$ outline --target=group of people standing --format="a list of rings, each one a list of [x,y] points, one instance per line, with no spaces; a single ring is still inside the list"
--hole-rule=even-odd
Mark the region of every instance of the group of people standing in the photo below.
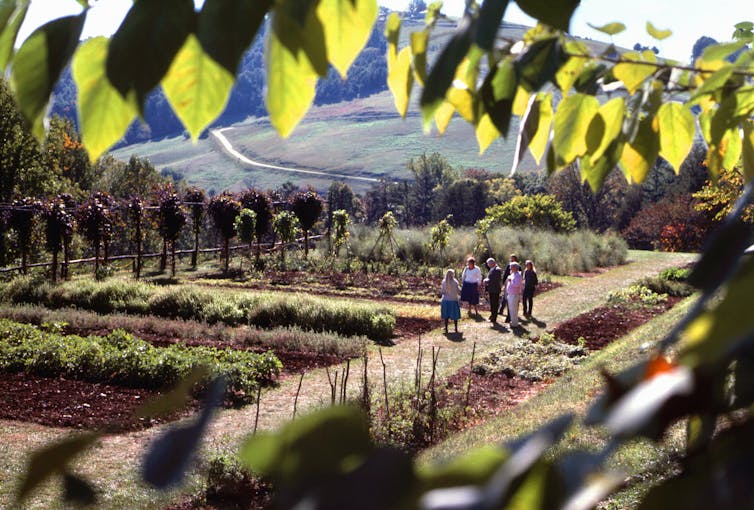
[[[447,334],[449,321],[453,319],[456,333],[458,331],[457,324],[461,317],[460,302],[468,302],[468,313],[471,317],[473,307],[475,315],[479,315],[478,307],[481,293],[487,291],[491,314],[488,321],[496,324],[498,316],[507,308],[507,316],[505,322],[510,322],[511,327],[519,327],[518,309],[522,300],[524,317],[531,317],[535,290],[538,282],[536,270],[531,260],[526,260],[523,271],[515,254],[511,254],[509,262],[503,270],[492,257],[486,260],[489,271],[485,279],[473,256],[469,258],[461,276],[461,284],[456,279],[454,270],[448,269],[441,285],[442,296],[441,307],[441,316],[444,322]]]

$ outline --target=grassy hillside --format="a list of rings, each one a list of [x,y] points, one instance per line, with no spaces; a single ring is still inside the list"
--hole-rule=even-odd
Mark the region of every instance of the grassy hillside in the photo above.
[[[271,165],[377,179],[401,179],[410,177],[405,165],[408,160],[424,153],[440,152],[456,168],[480,167],[498,173],[507,173],[510,169],[518,125],[514,117],[509,138],[496,140],[483,155],[479,154],[473,127],[456,116],[443,137],[434,131],[424,134],[418,106],[420,89],[417,85],[406,120],[396,113],[391,94],[387,92],[343,103],[312,108],[288,140],[281,139],[270,125],[268,117],[247,119],[224,130],[223,134],[231,143],[234,149],[249,159]],[[311,185],[323,192],[335,178],[246,165],[228,156],[214,137],[210,136],[194,144],[182,136],[160,141],[133,145],[114,151],[115,157],[126,160],[133,154],[149,158],[158,169],[170,169],[184,176],[187,182],[217,192],[227,189],[238,190],[249,187],[274,188],[288,180],[300,186]],[[430,45],[430,54],[438,52],[453,32],[453,24],[445,23],[436,30]],[[357,192],[364,192],[373,185],[367,180],[345,180]],[[504,28],[503,34],[513,38],[522,36],[525,27],[514,25]],[[414,21],[405,21],[402,38],[424,25]],[[523,170],[534,168],[534,161],[528,158],[519,168]],[[593,41],[587,41],[590,46],[605,46]]]

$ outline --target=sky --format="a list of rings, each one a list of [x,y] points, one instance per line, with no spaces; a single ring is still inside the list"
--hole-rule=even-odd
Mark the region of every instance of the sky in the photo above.
[[[627,27],[626,31],[613,37],[611,41],[620,46],[632,48],[637,42],[648,47],[657,46],[661,56],[688,63],[694,43],[700,36],[708,36],[720,42],[730,40],[735,24],[741,21],[754,21],[754,3],[749,0],[634,0],[630,2],[617,2],[606,0],[582,0],[572,20],[571,33],[577,36],[611,42],[610,37],[591,28],[588,23],[599,26],[615,21],[623,22]],[[131,4],[133,0],[95,0],[84,28],[84,36],[109,35],[115,31]],[[81,12],[81,8],[75,0],[32,0],[26,22],[22,28],[19,41],[25,39],[34,28],[52,19]],[[512,1],[504,17],[505,21],[533,26],[533,20],[523,14]],[[656,41],[646,34],[646,21],[651,21],[657,29],[672,29],[673,35],[662,41]],[[457,16],[462,12],[464,0],[446,0],[443,11],[450,16]],[[405,10],[410,0],[379,0],[381,4],[395,10]],[[204,0],[196,0],[199,5]]]

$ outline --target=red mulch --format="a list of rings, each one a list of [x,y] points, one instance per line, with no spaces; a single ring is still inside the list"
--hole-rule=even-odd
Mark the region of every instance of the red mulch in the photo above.
[[[181,418],[191,414],[200,406],[195,400],[184,410],[163,418],[135,418],[134,412],[141,404],[160,395],[160,391],[127,388],[105,384],[84,382],[62,378],[47,378],[22,372],[18,373],[0,373],[0,419],[16,420],[36,423],[48,426],[83,429],[106,429],[112,432],[122,432],[142,429]]]
[[[586,347],[591,350],[599,350],[611,342],[623,336],[631,330],[645,323],[654,317],[663,313],[676,304],[682,298],[670,297],[665,303],[650,307],[605,306],[596,308],[560,324],[551,331],[559,341],[576,345],[582,336],[586,342]]]

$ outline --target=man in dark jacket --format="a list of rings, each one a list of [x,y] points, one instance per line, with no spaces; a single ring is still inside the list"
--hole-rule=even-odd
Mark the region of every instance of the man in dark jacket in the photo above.
[[[502,289],[502,271],[493,258],[489,258],[486,262],[487,267],[490,269],[486,279],[484,280],[489,297],[491,314],[488,320],[495,324],[497,320],[500,297]]]

